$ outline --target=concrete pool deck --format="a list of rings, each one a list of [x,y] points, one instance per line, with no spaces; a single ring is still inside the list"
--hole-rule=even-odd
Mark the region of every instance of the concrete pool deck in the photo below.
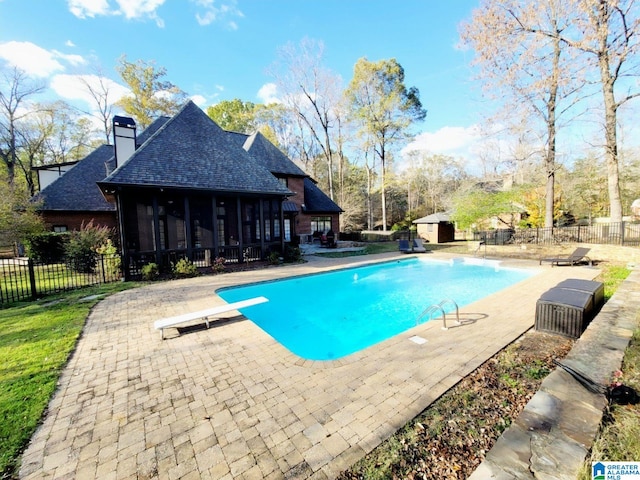
[[[208,328],[167,329],[164,342],[152,324],[157,319],[225,303],[213,293],[220,287],[324,271],[333,268],[407,257],[398,253],[339,259],[308,258],[305,264],[159,283],[113,295],[98,303],[90,314],[78,345],[62,375],[44,421],[23,456],[19,478],[138,479],[230,479],[333,478],[383,441],[479,365],[534,325],[535,302],[543,292],[566,278],[593,279],[600,271],[594,268],[538,266],[537,261],[505,260],[503,265],[540,269],[539,274],[460,310],[463,325],[443,331],[439,320],[424,323],[398,336],[340,360],[325,362],[306,361],[292,354],[252,323],[234,313]],[[408,339],[416,334],[427,341],[421,346]],[[452,258],[445,254],[433,254],[432,258]]]

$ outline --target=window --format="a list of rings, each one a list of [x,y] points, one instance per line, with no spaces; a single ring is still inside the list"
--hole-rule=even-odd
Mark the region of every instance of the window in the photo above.
[[[288,180],[285,176],[285,178],[277,177],[278,180],[283,186],[288,187]]]
[[[325,233],[332,228],[331,216],[317,216],[315,217],[311,217],[311,229],[312,233],[317,231],[320,232]]]
[[[285,218],[284,221],[284,227],[285,241],[290,243],[291,239],[291,219],[289,218]]]
[[[57,233],[67,232],[68,230],[67,226],[65,225],[57,225],[53,226],[53,231]]]

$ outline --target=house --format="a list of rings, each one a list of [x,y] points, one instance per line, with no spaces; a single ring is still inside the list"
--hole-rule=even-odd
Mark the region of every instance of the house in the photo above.
[[[102,208],[116,218],[126,277],[136,276],[144,264],[155,263],[165,269],[180,258],[187,258],[202,267],[211,265],[217,257],[224,257],[226,262],[242,262],[263,259],[273,251],[282,252],[287,244],[297,244],[300,234],[306,235],[315,229],[337,229],[341,209],[320,190],[312,179],[261,134],[246,135],[224,131],[190,100],[172,117],[155,122],[138,137],[134,120],[126,117],[114,117],[114,146],[99,148],[42,191],[43,217],[51,219],[53,198],[60,196],[55,184],[66,184],[67,189],[73,188],[74,180],[62,181],[74,172],[86,170],[88,174],[76,177],[76,188],[95,201],[95,208]],[[102,148],[109,148],[99,158],[89,158]],[[84,209],[87,219],[99,210]],[[92,197],[97,192],[102,203]],[[95,172],[91,179],[88,171]]]
[[[40,188],[40,192],[34,196],[34,201],[39,203],[38,210],[46,226],[49,230],[61,232],[81,229],[82,224],[91,222],[95,225],[104,226],[115,230],[118,226],[116,206],[105,199],[96,182],[103,180],[107,174],[107,166],[114,156],[114,148],[110,145],[101,145],[79,162],[64,164],[63,168],[57,165],[44,166],[37,168]],[[138,147],[168,120],[167,116],[154,121],[137,139]]]
[[[417,233],[422,239],[431,243],[443,243],[455,241],[455,229],[454,225],[450,220],[449,214],[445,212],[439,212],[414,220],[413,222],[417,227]]]

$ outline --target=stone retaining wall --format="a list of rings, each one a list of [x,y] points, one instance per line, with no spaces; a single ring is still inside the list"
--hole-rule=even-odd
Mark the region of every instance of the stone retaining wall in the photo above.
[[[469,480],[505,479],[536,479],[571,480],[575,479],[598,433],[607,401],[604,395],[591,393],[561,368],[557,368],[543,382],[540,388],[511,427],[507,429],[488,453],[484,461],[469,478]],[[640,325],[640,269],[635,269],[612,296],[576,343],[563,362],[598,383],[606,385],[610,383],[614,371],[620,369],[625,352],[634,331]],[[607,256],[620,255],[621,261],[636,261],[628,258],[629,252],[625,250],[613,252],[608,247]],[[599,249],[593,249],[596,259]],[[614,247],[626,250],[630,247]]]

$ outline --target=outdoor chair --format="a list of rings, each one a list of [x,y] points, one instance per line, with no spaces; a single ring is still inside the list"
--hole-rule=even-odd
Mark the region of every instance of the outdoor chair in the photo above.
[[[399,251],[400,251],[404,253],[410,253],[412,250],[409,244],[409,241],[407,240],[400,239],[399,242]]]
[[[414,252],[421,253],[425,253],[428,251],[427,250],[424,246],[421,238],[417,238],[413,240],[413,243],[412,248]]]
[[[542,262],[550,262],[552,267],[554,264],[558,266],[561,264],[573,266],[588,260],[589,265],[592,266],[592,261],[587,255],[591,248],[578,247],[570,255],[547,258],[541,258],[539,264],[542,264]]]

